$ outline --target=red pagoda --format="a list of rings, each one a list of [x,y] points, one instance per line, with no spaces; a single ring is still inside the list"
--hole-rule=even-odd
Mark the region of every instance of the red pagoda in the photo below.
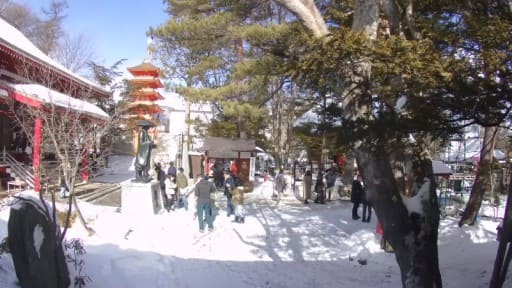
[[[134,151],[138,150],[136,146],[138,142],[135,123],[139,120],[148,120],[154,123],[155,127],[159,124],[156,123],[155,116],[158,113],[163,111],[155,101],[163,99],[162,95],[156,90],[163,87],[163,85],[159,79],[160,69],[150,63],[147,58],[142,64],[132,67],[127,68],[133,77],[132,79],[128,80],[129,86],[129,99],[127,109],[128,128],[134,130]],[[156,142],[156,129],[152,128],[149,133]]]

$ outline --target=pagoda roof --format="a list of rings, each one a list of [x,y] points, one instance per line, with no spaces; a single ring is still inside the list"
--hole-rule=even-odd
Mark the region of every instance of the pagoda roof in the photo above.
[[[135,76],[140,75],[151,75],[158,76],[160,72],[160,69],[149,62],[144,62],[140,64],[132,67],[128,67],[127,69],[131,74]]]
[[[155,88],[163,88],[164,86],[161,82],[159,78],[149,77],[136,77],[134,78],[129,80],[130,85]]]
[[[112,93],[98,84],[92,82],[87,79],[72,72],[59,63],[52,59],[38,48],[22,33],[0,17],[0,57],[2,64],[0,70],[3,78],[8,78],[9,81],[20,83],[34,82],[44,85],[50,85],[52,89],[58,90],[62,93],[69,93],[69,90],[82,91],[77,93],[85,94],[84,91],[98,98],[107,98]],[[31,79],[27,79],[26,75],[20,75],[17,71],[20,65],[27,65],[25,70],[30,73]],[[54,79],[51,83],[47,83],[48,73],[49,68],[50,74]],[[82,89],[70,89],[68,87],[78,85]],[[84,95],[71,95],[78,97],[84,97]]]
[[[155,91],[150,91],[138,90],[140,91],[135,91],[131,93],[130,94],[131,99],[134,99],[144,101],[154,101],[163,100],[164,98],[159,92]]]
[[[152,114],[162,112],[164,111],[160,106],[150,101],[136,101],[128,104],[127,107],[128,110],[133,111]]]
[[[125,117],[125,119],[132,121],[137,120],[145,120],[152,121],[157,127],[157,121],[153,119],[153,117],[149,114],[130,114]],[[135,126],[135,123],[132,124]]]
[[[163,95],[162,97],[158,90],[151,88],[142,88],[140,89],[134,89],[129,92],[130,97],[131,96],[148,95],[157,95],[156,97],[160,98],[158,99],[163,99]]]

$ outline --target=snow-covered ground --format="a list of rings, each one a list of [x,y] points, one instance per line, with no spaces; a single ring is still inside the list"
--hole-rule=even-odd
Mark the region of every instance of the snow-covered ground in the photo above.
[[[379,245],[379,236],[375,233],[376,217],[372,217],[371,223],[351,220],[351,202],[337,199],[324,205],[314,204],[305,205],[291,192],[278,204],[271,200],[272,182],[260,182],[254,191],[246,195],[246,206],[249,213],[244,224],[233,223],[224,211],[225,199],[220,191],[217,196],[217,202],[220,209],[214,223],[215,228],[213,232],[200,233],[193,209],[188,210],[180,209],[141,219],[136,219],[118,212],[113,208],[82,203],[81,208],[97,233],[89,237],[78,224],[68,231],[67,238],[82,238],[87,253],[83,257],[85,264],[83,273],[92,279],[86,287],[253,287],[257,288],[314,287],[401,287],[400,274],[393,254],[382,251]],[[439,240],[440,266],[444,287],[488,287],[497,248],[496,231],[499,221],[484,216],[475,227],[458,228],[457,219],[449,217],[441,221]],[[10,254],[2,254],[0,258],[0,287],[16,287],[16,278]],[[4,208],[0,213],[0,239],[7,235],[8,208]],[[113,164],[112,172],[104,174],[113,180],[122,178]],[[512,281],[510,275],[504,287],[512,287]],[[367,259],[367,265],[358,264],[358,259]]]

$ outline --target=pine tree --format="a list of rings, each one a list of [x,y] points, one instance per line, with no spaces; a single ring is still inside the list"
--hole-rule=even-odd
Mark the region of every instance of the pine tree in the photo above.
[[[271,1],[217,1],[213,4],[209,1],[168,1],[170,19],[164,24],[152,30],[159,41],[162,64],[170,73],[171,77],[178,76],[180,83],[176,85],[175,90],[191,102],[206,101],[212,103],[216,110],[217,119],[208,127],[208,133],[212,136],[243,137],[259,139],[259,146],[268,146],[265,142],[260,140],[265,138],[263,134],[267,123],[263,120],[270,111],[273,118],[277,115],[272,109],[276,105],[270,105],[268,100],[273,100],[275,95],[290,95],[284,86],[286,79],[281,76],[278,59],[258,48],[258,44],[278,40],[289,31],[286,25],[274,25],[284,16]],[[278,143],[274,143],[278,151],[282,150]],[[290,142],[283,138],[280,143]],[[295,117],[294,113],[286,114]],[[234,130],[233,123],[237,123]]]

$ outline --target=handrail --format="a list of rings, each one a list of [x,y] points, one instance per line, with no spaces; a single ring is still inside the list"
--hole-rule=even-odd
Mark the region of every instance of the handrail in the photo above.
[[[18,161],[11,155],[4,150],[4,152],[0,154],[1,156],[0,162],[4,162],[8,164],[10,169],[12,170],[14,174],[15,174],[22,179],[22,181],[26,182],[29,187],[33,189],[34,187],[34,178],[33,173],[24,167],[22,163]]]

